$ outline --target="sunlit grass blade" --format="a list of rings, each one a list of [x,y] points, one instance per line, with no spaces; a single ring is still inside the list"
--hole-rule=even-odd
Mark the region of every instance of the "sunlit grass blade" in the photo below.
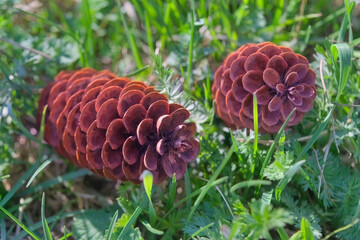
[[[112,218],[111,222],[109,226],[106,238],[106,240],[111,240],[112,235],[115,227],[116,222],[118,218],[118,209],[114,214]]]
[[[339,57],[340,64],[339,69],[340,73],[339,74],[338,85],[338,89],[336,99],[335,101],[338,102],[340,98],[340,97],[344,90],[351,70],[351,64],[352,50],[348,44],[344,43],[336,43],[331,46],[331,50],[334,60],[335,64],[338,57]]]
[[[54,157],[50,159],[43,162],[36,170],[31,177],[26,185],[26,188],[30,187],[29,186],[39,173],[51,163],[55,158]]]
[[[35,163],[20,177],[16,183],[11,189],[1,200],[0,205],[1,207],[5,205],[16,193],[23,185],[26,181],[36,169],[38,167],[38,163]]]
[[[152,193],[153,181],[153,175],[150,171],[146,170],[142,173],[141,178],[143,178],[143,182],[146,194],[148,198],[149,202],[149,207],[150,221],[151,225],[154,225],[156,220],[156,214],[155,209],[153,205],[151,197]]]
[[[331,238],[334,235],[342,231],[344,231],[352,227],[360,221],[360,219],[356,218],[358,219],[356,219],[352,222],[349,224],[348,224],[345,226],[337,229],[323,238],[322,240],[326,240]]]
[[[215,224],[214,222],[213,222],[209,224],[203,227],[202,227],[197,231],[191,235],[191,238],[195,238],[197,235],[206,230]]]
[[[259,178],[261,180],[263,179],[264,175],[265,168],[269,165],[270,161],[271,158],[275,150],[275,148],[281,137],[283,132],[289,121],[291,117],[294,113],[296,110],[296,108],[294,108],[284,122],[276,136],[268,151],[264,161],[261,168]],[[258,193],[260,189],[261,185],[260,184],[256,191],[256,193]]]
[[[148,231],[156,235],[163,235],[164,233],[163,231],[153,228],[150,223],[145,220],[143,220],[139,221],[143,224]]]
[[[234,192],[239,189],[241,188],[248,187],[256,186],[260,184],[263,185],[270,185],[271,183],[271,181],[263,180],[249,180],[241,182],[240,182],[234,185],[230,188],[230,192]]]
[[[328,114],[325,118],[321,123],[308,142],[302,150],[297,158],[297,162],[301,160],[304,155],[311,147],[316,141],[320,135],[323,130],[326,126],[328,122],[331,118],[333,112],[335,108],[334,105],[330,110]]]
[[[27,189],[19,194],[19,196],[25,196],[25,195],[40,191],[41,191],[57,184],[67,181],[86,175],[90,174],[90,171],[86,169],[79,169],[79,170],[65,174],[61,176],[58,176],[50,180],[46,181],[42,183],[39,183],[35,186]],[[35,168],[31,168],[32,170],[31,172],[34,172],[37,166],[36,164]],[[32,174],[30,172],[29,176]],[[1,202],[0,205],[1,207]]]
[[[302,218],[301,224],[301,228],[302,238],[308,240],[314,240],[314,235],[312,231],[310,223],[306,218]]]
[[[282,192],[295,174],[297,172],[298,172],[301,167],[305,162],[305,160],[301,160],[303,161],[296,162],[290,169],[289,168],[285,174],[284,178],[280,180],[280,181],[277,185],[275,191],[275,198],[280,201],[280,197]]]
[[[126,77],[130,77],[135,76],[143,72],[149,68],[150,66],[151,65],[147,65],[130,73],[125,75]]]
[[[84,212],[84,210],[76,210],[78,211],[66,212],[63,214],[61,214],[61,218],[72,218],[78,215],[79,214]],[[34,231],[40,228],[42,228],[42,222],[41,220],[30,226],[29,227],[30,230]],[[47,222],[50,223],[55,223],[60,219],[59,214],[57,214],[53,216],[47,218]],[[21,240],[26,236],[26,232],[22,231],[21,233],[16,236],[11,240]],[[69,233],[70,235],[72,234],[70,233]],[[50,228],[51,230],[51,227]]]
[[[119,240],[126,239],[126,237],[131,227],[136,221],[139,216],[143,210],[148,200],[144,199],[135,210],[126,224],[120,233],[120,234],[117,239]]]
[[[279,235],[281,240],[289,240],[289,238],[284,228],[283,227],[279,227],[278,226],[277,231]]]
[[[222,162],[210,179],[207,184],[206,183],[204,190],[203,188],[200,194],[196,200],[188,216],[186,224],[188,224],[190,221],[197,208],[200,204],[203,199],[211,187],[211,185],[219,175],[230,159],[235,149],[235,143],[233,143]]]
[[[253,94],[253,105],[254,127],[254,139],[253,150],[254,160],[256,156],[258,151],[258,107],[256,94]]]
[[[188,200],[200,194],[207,186],[207,185],[204,186],[196,190],[179,201],[161,218],[164,219],[173,211],[178,207]],[[227,177],[223,177],[219,179],[214,181],[210,186],[210,188],[220,184],[224,182],[229,178]]]
[[[43,230],[45,239],[48,240],[52,240],[51,232],[48,225],[45,215],[45,193],[42,194],[41,209],[41,218]]]
[[[5,209],[2,207],[0,207],[1,212],[2,211],[15,222],[30,235],[30,236],[36,240],[40,240],[40,237],[39,237],[32,231],[21,222],[13,215]]]
[[[176,193],[176,185],[177,187],[176,180],[176,173],[174,173],[172,180],[169,187],[169,196],[167,204],[167,208],[169,208],[173,207],[175,199]]]

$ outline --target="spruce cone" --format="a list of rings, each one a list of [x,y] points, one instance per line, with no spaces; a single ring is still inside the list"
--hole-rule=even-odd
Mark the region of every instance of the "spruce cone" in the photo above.
[[[256,94],[258,106],[259,132],[266,133],[277,133],[285,120],[293,109],[297,107],[287,126],[293,126],[298,124],[304,116],[304,114],[313,108],[313,102],[316,96],[315,80],[316,76],[315,72],[310,69],[308,61],[304,56],[294,53],[290,48],[279,46],[269,42],[255,44],[251,43],[242,46],[236,51],[228,55],[224,62],[216,71],[212,88],[212,92],[216,102],[216,109],[218,114],[228,127],[233,129],[246,127],[253,130],[253,94]]]
[[[87,68],[77,71],[62,71],[55,77],[55,81],[44,88],[39,101],[38,119],[40,119],[45,104],[49,106],[46,113],[44,138],[59,154],[65,157],[78,166],[87,168],[100,175],[115,180],[130,181],[134,183],[140,183],[139,176],[146,169],[152,172],[155,184],[162,182],[167,176],[172,177],[175,172],[177,179],[182,178],[186,170],[186,163],[194,161],[199,152],[199,142],[193,138],[196,128],[194,123],[183,123],[191,115],[185,108],[177,104],[169,104],[166,96],[156,91],[142,82],[134,81],[124,77],[118,77],[106,70],[98,72],[92,69]]]

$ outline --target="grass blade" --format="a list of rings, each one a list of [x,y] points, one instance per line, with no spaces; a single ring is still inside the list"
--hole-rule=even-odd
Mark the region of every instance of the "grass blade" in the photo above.
[[[195,18],[195,6],[194,0],[190,0],[191,6],[191,25],[190,36],[189,51],[188,56],[187,71],[186,80],[184,83],[184,88],[185,90],[189,90],[190,88],[190,80],[192,73],[192,68],[193,52],[194,42],[195,22],[194,18]]]
[[[51,232],[48,225],[45,215],[45,193],[42,194],[41,209],[41,217],[42,225],[44,233],[44,236],[46,240],[52,240]]]
[[[253,150],[254,160],[257,154],[258,148],[258,107],[256,94],[253,94],[253,107],[254,125],[254,139]]]
[[[120,1],[118,0],[116,1],[118,8],[118,12],[122,23],[125,30],[125,33],[129,44],[135,60],[136,64],[138,68],[142,68],[143,66],[136,44],[134,38],[133,32],[128,27],[126,20],[122,11],[122,7]]]
[[[201,193],[206,187],[208,185],[206,185],[202,187],[201,188],[196,190],[175,204],[162,218],[163,219],[164,219],[174,210],[181,205],[186,201],[189,199],[190,199]],[[210,186],[210,188],[220,184],[224,182],[229,178],[227,177],[223,177],[219,179],[214,181]]]
[[[284,122],[274,140],[268,151],[264,161],[262,165],[262,167],[260,171],[260,180],[262,180],[264,176],[264,172],[266,167],[269,165],[271,157],[273,154],[275,150],[275,148],[280,139],[285,128],[291,117],[296,110],[296,108],[294,108]],[[256,194],[258,194],[260,190],[261,184],[257,187]]]
[[[163,235],[164,233],[163,231],[156,229],[151,226],[151,224],[144,220],[141,220],[141,222],[145,227],[148,230],[152,233],[158,235]]]
[[[351,64],[352,50],[348,44],[344,43],[336,43],[338,44],[334,44],[331,46],[331,50],[334,60],[337,60],[338,56],[339,57],[340,65],[340,72],[338,82],[338,87],[337,96],[335,101],[338,102],[341,95],[345,88],[347,80],[348,80],[351,69]],[[333,62],[336,63],[336,61]]]
[[[113,233],[117,219],[118,219],[118,209],[114,214],[112,218],[111,222],[108,229],[106,240],[111,240],[111,237]]]
[[[280,200],[280,197],[282,192],[295,174],[297,172],[298,172],[301,167],[305,162],[305,160],[303,160],[296,163],[289,169],[287,171],[285,174],[284,178],[277,184],[275,191],[275,196],[277,200]]]
[[[44,161],[37,169],[30,178],[27,184],[26,183],[26,188],[30,187],[29,186],[38,174],[47,166],[55,159],[53,157],[52,159]]]
[[[234,192],[239,189],[241,188],[248,187],[256,186],[260,184],[263,185],[270,185],[271,183],[271,181],[263,180],[249,180],[241,182],[240,182],[234,185],[230,188],[230,192]]]
[[[13,215],[5,209],[2,207],[0,207],[0,211],[1,210],[9,217],[15,222],[23,229],[32,237],[36,240],[40,240],[40,238],[33,232],[28,228]]]
[[[235,149],[235,144],[234,142],[228,151],[224,159],[221,164],[217,169],[213,175],[210,179],[208,183],[206,184],[204,190],[203,188],[200,194],[196,200],[193,206],[187,219],[187,224],[189,223],[198,206],[199,206],[202,200],[210,189],[211,185],[219,175],[227,163],[230,159]]]
[[[127,234],[129,231],[131,227],[136,221],[139,216],[143,210],[147,201],[148,200],[144,199],[135,210],[126,224],[122,230],[119,236],[118,235],[118,240],[125,239],[126,239]]]

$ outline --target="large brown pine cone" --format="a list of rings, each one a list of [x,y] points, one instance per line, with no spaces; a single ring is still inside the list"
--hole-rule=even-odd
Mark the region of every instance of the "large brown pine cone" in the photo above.
[[[269,42],[255,44],[251,43],[242,46],[236,51],[228,55],[224,62],[216,71],[212,88],[212,92],[216,102],[216,110],[221,119],[232,129],[247,127],[246,128],[253,129],[253,94],[256,94],[258,106],[259,131],[265,133],[274,133],[278,132],[285,120],[293,109],[297,108],[289,121],[288,126],[293,126],[298,124],[304,116],[304,114],[313,108],[313,102],[316,96],[315,80],[316,76],[315,72],[310,69],[308,61],[304,56],[294,53],[290,48],[279,46]]]
[[[69,159],[75,164],[81,167],[87,168],[102,176],[115,180],[130,181],[134,183],[140,183],[140,175],[146,169],[152,172],[155,184],[162,182],[167,176],[172,177],[175,172],[177,179],[182,178],[186,170],[186,163],[195,160],[199,152],[199,143],[194,137],[196,128],[194,123],[183,123],[191,115],[185,108],[177,104],[169,104],[166,96],[156,91],[142,82],[134,81],[124,77],[118,77],[106,70],[98,72],[89,68],[85,68],[78,71],[62,71],[55,77],[55,81],[44,88],[39,101],[38,119],[40,119],[44,106],[48,105],[45,120],[45,129],[44,138],[59,154]]]

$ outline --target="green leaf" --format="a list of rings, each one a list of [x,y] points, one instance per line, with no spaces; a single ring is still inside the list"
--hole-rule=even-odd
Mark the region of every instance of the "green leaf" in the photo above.
[[[131,230],[132,226],[136,221],[139,216],[143,210],[147,201],[145,198],[135,210],[129,219],[125,226],[122,230],[118,238],[118,240],[125,239],[127,238],[125,238],[130,230]]]
[[[164,233],[163,231],[153,228],[150,224],[150,223],[145,220],[141,220],[141,222],[146,228],[148,230],[152,233],[158,235],[163,235]]]
[[[217,168],[215,172],[210,179],[203,189],[202,189],[200,194],[196,200],[193,206],[187,219],[187,224],[189,223],[195,211],[211,187],[212,184],[216,179],[219,175],[230,159],[235,149],[235,143],[233,143],[226,155],[220,166]]]
[[[263,180],[249,180],[241,182],[240,182],[234,185],[230,188],[230,192],[234,192],[239,189],[241,188],[248,187],[256,186],[260,184],[263,185],[270,185],[271,183],[271,181]]]
[[[280,200],[280,197],[282,192],[295,174],[301,167],[305,162],[305,159],[294,164],[286,173],[284,177],[277,185],[275,191],[275,196],[277,200]]]
[[[74,216],[73,229],[73,233],[76,239],[83,240],[96,240],[104,238],[105,232],[109,225],[111,221],[111,214],[103,209],[97,210],[92,209],[84,212],[75,217]]]
[[[14,216],[8,211],[2,207],[0,205],[0,210],[1,210],[9,217],[15,222],[23,229],[32,237],[36,240],[40,240],[40,238],[33,232],[21,222]]]
[[[54,157],[50,159],[45,161],[39,166],[31,177],[26,185],[26,188],[29,187],[29,186],[38,174],[47,166],[55,159]]]
[[[303,218],[301,222],[301,230],[300,230],[302,235],[302,239],[305,240],[314,240],[314,235],[313,235],[310,223],[306,218]]]
[[[149,200],[151,203],[151,194],[153,183],[153,176],[151,172],[147,170],[145,170],[142,174],[143,182],[146,193]]]
[[[51,232],[48,225],[45,215],[45,193],[42,194],[41,211],[41,215],[42,225],[44,233],[44,236],[46,240],[52,240]]]
[[[107,232],[106,240],[110,240],[112,236],[115,226],[116,220],[117,222],[118,214],[118,209],[114,214],[113,216]]]
[[[284,228],[282,227],[278,227],[277,230],[281,240],[289,240],[289,238]]]
[[[338,102],[339,99],[345,88],[347,80],[348,80],[351,69],[352,50],[348,44],[344,43],[337,43],[332,45],[331,46],[331,50],[334,60],[336,60],[339,56],[340,64],[340,72],[338,82],[338,87],[337,96],[335,101]],[[335,62],[334,64],[336,64],[336,61]]]

